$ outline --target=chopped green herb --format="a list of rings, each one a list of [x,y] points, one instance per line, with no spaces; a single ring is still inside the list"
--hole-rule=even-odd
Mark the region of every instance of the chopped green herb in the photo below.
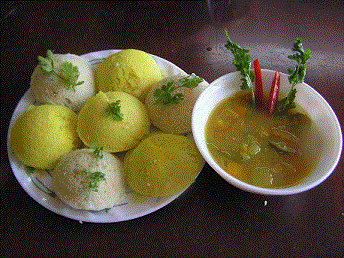
[[[170,81],[165,85],[159,88],[154,91],[153,95],[157,98],[155,104],[161,103],[165,105],[167,105],[171,103],[176,104],[180,103],[184,98],[184,95],[181,93],[174,93],[176,89],[183,88],[181,87],[192,89],[192,88],[196,88],[204,79],[197,76],[193,74],[192,74],[178,80],[179,84],[175,85],[174,86],[174,81]]]
[[[75,87],[84,83],[84,81],[77,81],[79,76],[79,71],[77,66],[73,66],[72,63],[68,62],[64,62],[59,72],[55,70],[53,59],[53,53],[51,50],[47,50],[46,55],[46,57],[38,56],[38,60],[40,67],[44,73],[49,74],[51,73],[58,77],[66,83],[68,87],[68,89],[73,89],[71,90],[75,91]]]
[[[288,58],[297,62],[294,70],[290,68],[288,70],[289,75],[288,79],[292,86],[287,96],[283,99],[278,102],[276,114],[281,115],[285,114],[289,110],[295,108],[296,106],[294,101],[296,96],[297,91],[295,88],[296,85],[303,82],[306,74],[306,63],[311,57],[311,52],[309,48],[305,51],[304,50],[302,43],[300,38],[297,38],[295,43],[293,44],[293,48],[292,50],[296,52],[292,55],[289,55]]]
[[[91,172],[91,171],[97,164],[99,160],[103,158],[103,152],[102,154],[103,148],[104,147],[99,147],[95,144],[93,148],[94,149],[93,153],[95,157],[95,162],[91,165],[90,165],[88,169],[83,169],[82,171],[88,176],[90,180],[89,185],[90,191],[98,192],[98,182],[105,180],[105,174],[101,172]]]
[[[53,54],[51,50],[47,50],[46,54],[46,58],[42,57],[43,56],[38,56],[38,59],[37,57],[41,70],[42,68],[42,71],[48,74],[52,72],[56,72],[54,70],[54,66],[52,58],[53,56]]]
[[[90,172],[90,169],[84,169],[82,170],[90,179],[89,185],[90,191],[98,192],[98,182],[105,180],[105,174],[101,172]]]
[[[96,162],[98,162],[98,160],[103,158],[103,152],[102,154],[103,148],[104,147],[99,147],[95,144],[93,148],[94,150],[93,152],[96,158]]]
[[[121,104],[120,106],[120,100],[115,101],[110,103],[108,103],[108,107],[105,110],[106,117],[107,116],[111,116],[113,120],[118,121],[122,121],[123,119],[123,115],[124,114],[120,113]]]
[[[77,82],[77,80],[79,76],[79,71],[77,66],[73,66],[72,63],[68,62],[64,62],[61,68],[61,76],[64,80],[69,85],[69,89],[73,89],[75,92],[75,86],[80,85],[84,83],[84,81],[81,81]]]
[[[29,166],[25,166],[25,170],[28,175],[33,174],[35,170],[35,168]]]
[[[240,71],[240,72],[242,76],[241,82],[242,81],[241,89],[243,90],[247,89],[251,89],[253,104],[255,103],[254,90],[252,81],[253,83],[255,76],[253,69],[252,71],[251,68],[251,64],[250,59],[249,50],[243,48],[231,41],[229,37],[228,32],[226,29],[225,31],[227,38],[227,44],[225,44],[225,47],[231,51],[233,53],[234,57],[233,63],[238,71]]]

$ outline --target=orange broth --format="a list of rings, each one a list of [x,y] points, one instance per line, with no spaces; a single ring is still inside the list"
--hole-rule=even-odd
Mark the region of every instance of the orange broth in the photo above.
[[[221,101],[213,110],[207,122],[205,129],[205,135],[208,149],[218,165],[228,173],[240,180],[252,185],[265,188],[282,188],[294,185],[309,175],[314,169],[315,165],[311,158],[304,139],[311,129],[311,119],[304,113],[294,111],[290,111],[286,114],[282,116],[270,116],[251,108],[251,93],[248,91],[241,91]]]

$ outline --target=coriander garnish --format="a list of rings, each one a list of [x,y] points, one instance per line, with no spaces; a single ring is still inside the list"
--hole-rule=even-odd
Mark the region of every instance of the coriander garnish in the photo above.
[[[75,91],[75,87],[84,83],[84,81],[81,81],[77,82],[77,80],[79,76],[79,71],[77,66],[73,66],[73,64],[67,61],[63,63],[61,68],[60,71],[56,71],[53,60],[53,53],[51,50],[47,50],[45,58],[41,56],[38,56],[38,60],[40,67],[45,74],[49,74],[51,73],[53,74],[62,80],[67,84],[68,88],[69,89],[73,89],[71,90]]]
[[[115,101],[110,103],[108,103],[108,107],[105,110],[106,117],[107,116],[111,116],[113,120],[118,121],[122,121],[123,119],[123,115],[124,114],[120,113],[121,104],[120,106],[120,100]]]
[[[101,172],[90,172],[90,170],[85,169],[81,170],[89,177],[91,181],[89,183],[90,193],[91,191],[98,192],[98,182],[104,180],[105,180],[105,174]]]
[[[96,145],[92,148],[94,149],[93,153],[95,157],[95,162],[87,169],[83,169],[82,171],[88,176],[90,180],[89,185],[90,191],[98,192],[98,182],[105,180],[105,174],[101,172],[95,171],[97,172],[91,172],[91,168],[92,170],[97,164],[99,160],[103,158],[103,152],[102,154],[103,148],[104,147],[99,147]]]
[[[174,81],[169,81],[166,85],[162,85],[162,87],[155,90],[153,94],[157,99],[155,103],[155,104],[160,103],[167,105],[171,103],[176,104],[177,104],[184,99],[184,95],[181,93],[173,93],[176,89],[184,87],[185,88],[193,88],[197,87],[199,83],[203,82],[203,78],[201,78],[193,74],[187,76],[180,79],[178,80],[179,84],[175,85],[174,86]]]
[[[282,115],[286,113],[289,109],[293,109],[296,106],[294,101],[297,91],[294,86],[303,82],[306,74],[306,63],[311,57],[311,52],[309,47],[305,52],[300,38],[297,38],[295,43],[293,44],[293,48],[292,50],[296,52],[292,55],[289,55],[288,58],[297,62],[295,69],[288,68],[289,75],[288,79],[292,86],[288,94],[285,98],[278,102],[277,109],[277,114]]]
[[[250,59],[249,50],[243,48],[231,41],[229,37],[228,32],[226,29],[225,31],[227,38],[227,44],[225,44],[225,47],[231,51],[233,53],[234,57],[233,63],[238,71],[240,71],[241,75],[243,76],[241,80],[242,82],[241,89],[243,90],[250,89],[252,94],[252,99],[254,107],[255,105],[255,99],[254,92],[253,83],[255,76],[254,71],[251,70],[251,64]]]

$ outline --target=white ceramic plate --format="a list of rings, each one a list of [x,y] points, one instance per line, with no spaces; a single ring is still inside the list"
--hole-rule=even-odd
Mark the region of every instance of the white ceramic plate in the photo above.
[[[35,200],[40,204],[51,211],[62,216],[82,222],[105,223],[119,222],[133,219],[141,217],[151,213],[165,206],[174,200],[183,193],[186,189],[175,195],[157,198],[151,197],[143,197],[136,194],[128,188],[124,199],[117,205],[108,210],[93,212],[74,209],[64,204],[55,194],[51,186],[51,177],[49,171],[33,171],[29,169],[18,160],[12,151],[9,144],[10,140],[10,132],[13,125],[17,118],[26,110],[28,106],[35,103],[33,92],[29,89],[20,100],[11,119],[8,132],[7,143],[8,154],[11,167],[16,178],[24,190]],[[170,75],[175,75],[180,73],[184,73],[184,71],[170,62],[157,56],[151,55],[155,60],[165,76]],[[81,56],[91,63],[93,68],[96,69],[98,64],[105,58],[114,53],[121,50],[106,50],[102,51],[89,53]],[[193,140],[191,133],[186,136]]]

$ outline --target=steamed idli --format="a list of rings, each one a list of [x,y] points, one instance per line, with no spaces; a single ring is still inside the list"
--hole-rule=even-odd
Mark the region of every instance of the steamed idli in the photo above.
[[[139,100],[144,101],[146,95],[153,83],[159,82],[162,78],[162,75],[160,69],[152,56],[143,51],[134,49],[128,49],[115,53],[108,57],[101,63],[99,65],[97,69],[95,78],[98,91],[108,92],[109,91],[124,91],[138,98]]]
[[[100,210],[112,207],[120,202],[125,192],[125,188],[123,170],[123,165],[121,160],[112,154],[102,152],[102,158],[97,160],[93,149],[79,149],[63,155],[52,172],[53,188],[58,197],[66,204],[76,209],[91,210]],[[92,177],[92,173],[99,173],[99,172],[103,174],[101,179],[95,181]]]
[[[196,177],[203,165],[203,159],[195,144],[185,136],[161,133],[152,135],[144,140],[134,149],[126,153],[124,161],[124,169],[128,184],[136,193],[147,196],[163,196],[175,194],[183,190],[194,182]]]
[[[11,130],[10,139],[11,148],[16,155],[25,165],[40,169],[53,169],[61,156],[80,146],[81,142],[78,137],[76,129],[77,125],[77,116],[73,111],[66,107],[59,105],[48,105],[35,106],[31,105],[16,121]]]
[[[154,93],[158,89],[160,89],[169,83],[173,83],[175,87],[180,85],[180,81],[186,78],[190,78],[190,75],[184,74],[180,74],[167,77],[152,86],[147,96],[145,101],[145,105],[148,111],[152,124],[157,127],[165,133],[182,134],[188,133],[192,131],[191,125],[192,115],[193,108],[195,103],[199,96],[203,91],[209,84],[205,81],[200,82],[197,87],[193,88],[188,88],[182,87],[177,89],[172,93],[175,94],[182,93],[184,97],[178,104],[172,103],[166,104],[160,103],[162,102],[157,103],[157,98]],[[193,73],[192,76],[196,76]]]
[[[79,56],[72,54],[53,54],[52,59],[55,71],[60,74],[62,66],[65,62],[69,62],[74,66],[78,67],[79,75],[76,82],[84,82],[80,85],[75,86],[73,91],[66,82],[58,76],[52,72],[48,74],[42,71],[40,64],[35,68],[31,77],[30,85],[33,91],[35,99],[40,103],[45,104],[59,104],[70,108],[74,111],[79,111],[88,99],[96,94],[96,89],[94,79],[94,74],[91,65],[86,60]]]
[[[99,146],[103,146],[104,150],[111,153],[125,151],[134,147],[149,133],[150,123],[147,111],[143,103],[133,96],[124,92],[106,92],[108,93],[99,92],[98,94],[87,101],[85,105],[78,114],[78,118],[77,129],[79,136],[86,146],[92,147],[95,143]],[[118,115],[117,120],[116,119],[116,114]]]

